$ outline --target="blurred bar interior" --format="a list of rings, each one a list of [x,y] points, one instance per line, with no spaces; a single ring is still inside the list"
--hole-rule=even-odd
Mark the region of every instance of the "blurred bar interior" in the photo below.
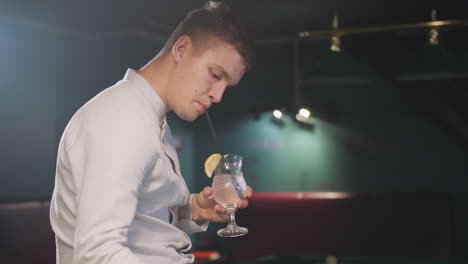
[[[221,104],[209,110],[226,152],[237,153],[244,157],[244,177],[256,192],[247,209],[238,212],[238,223],[249,228],[249,235],[232,239],[218,238],[215,231],[226,224],[211,223],[207,232],[192,236],[197,263],[463,263],[468,263],[468,45],[468,1],[371,1],[321,1],[226,0],[244,19],[255,39],[256,61],[253,70],[246,74],[239,86],[227,91]],[[56,153],[61,134],[71,116],[86,101],[121,78],[128,68],[141,68],[161,47],[175,25],[189,10],[202,5],[205,1],[78,1],[68,2],[28,0],[0,4],[0,147],[0,263],[52,263],[56,260],[54,238],[48,221],[50,197],[53,189]],[[170,123],[177,142],[182,173],[192,193],[212,184],[203,171],[203,161],[216,150],[205,119],[200,117],[195,123],[186,123],[171,114]]]

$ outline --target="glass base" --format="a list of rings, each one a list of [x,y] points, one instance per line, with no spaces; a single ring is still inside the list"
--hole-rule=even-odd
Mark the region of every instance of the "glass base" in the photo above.
[[[229,225],[225,228],[221,229],[217,231],[217,235],[221,237],[238,237],[244,235],[248,233],[248,229],[247,228],[231,225]]]

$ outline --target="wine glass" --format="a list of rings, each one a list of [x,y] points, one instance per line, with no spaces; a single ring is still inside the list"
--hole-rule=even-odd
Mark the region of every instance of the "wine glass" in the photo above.
[[[226,209],[229,216],[229,220],[226,227],[217,231],[217,234],[222,237],[236,237],[244,235],[248,233],[248,228],[238,226],[235,221],[235,213],[237,209],[236,203],[243,199],[244,199],[244,192],[247,186],[243,177],[242,168],[242,162],[243,158],[241,156],[233,154],[224,154],[215,170],[215,174],[212,185],[213,197],[215,201]]]

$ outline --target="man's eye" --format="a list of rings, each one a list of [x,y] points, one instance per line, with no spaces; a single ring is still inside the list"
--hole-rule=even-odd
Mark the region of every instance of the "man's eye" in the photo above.
[[[222,78],[218,75],[212,72],[210,72],[211,75],[214,79],[219,80]]]

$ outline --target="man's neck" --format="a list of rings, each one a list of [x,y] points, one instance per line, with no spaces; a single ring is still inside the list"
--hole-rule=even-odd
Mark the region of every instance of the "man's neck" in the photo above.
[[[162,57],[157,57],[152,60],[142,68],[136,72],[144,78],[158,95],[161,99],[165,105],[167,109],[169,109],[168,105],[166,89],[167,89],[169,82],[169,75],[170,67],[169,62],[165,56],[160,56]]]

